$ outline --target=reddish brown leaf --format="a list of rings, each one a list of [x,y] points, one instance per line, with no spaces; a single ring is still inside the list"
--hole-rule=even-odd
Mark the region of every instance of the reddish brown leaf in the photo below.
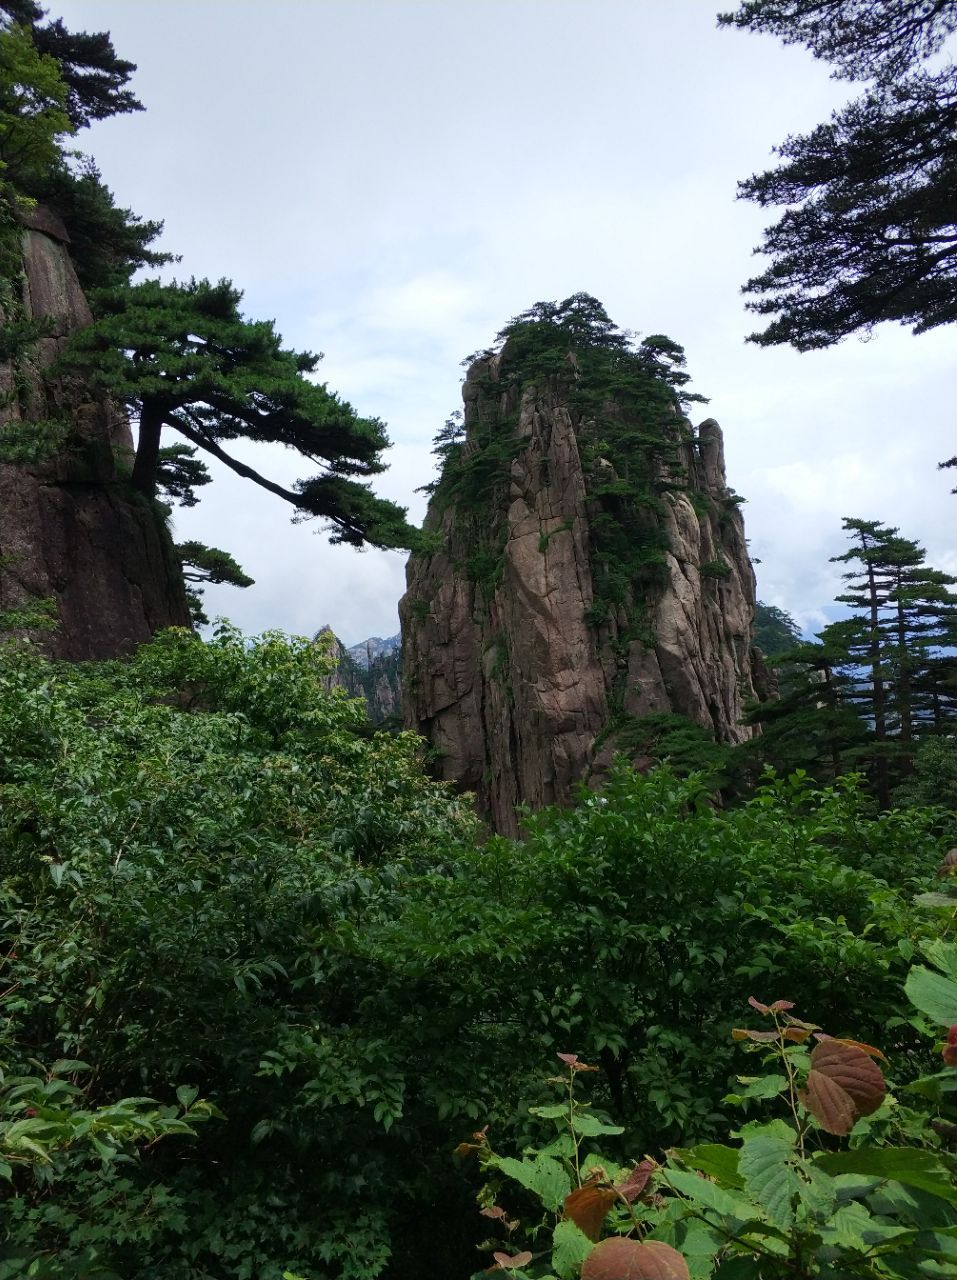
[[[800,1027],[796,1025],[790,1025],[782,1029],[782,1036],[786,1041],[796,1043],[803,1043],[811,1036],[811,1030],[808,1028]]]
[[[590,1240],[597,1241],[600,1237],[602,1224],[609,1210],[618,1198],[616,1191],[607,1185],[593,1184],[586,1184],[573,1191],[565,1198],[564,1209],[566,1217],[571,1219]]]
[[[748,1004],[762,1014],[767,1015],[771,1012],[771,1007],[759,1001],[754,996],[748,996]]]
[[[957,1024],[953,1024],[949,1029],[942,1051],[942,1056],[944,1061],[947,1066],[957,1066]]]
[[[957,847],[949,850],[942,860],[937,872],[938,876],[942,878],[951,875],[957,875]]]
[[[770,1008],[770,1012],[775,1013],[790,1010],[794,1008],[794,1003],[786,1000],[778,1000],[773,1002]]]
[[[653,1160],[646,1158],[631,1170],[625,1180],[615,1186],[615,1191],[630,1204],[643,1193],[652,1174],[658,1166]]]
[[[465,1158],[478,1151],[480,1147],[473,1143],[462,1142],[453,1150],[453,1155],[461,1158]]]
[[[775,1043],[780,1039],[778,1031],[757,1031],[749,1029],[742,1029],[736,1028],[732,1030],[732,1038],[736,1041],[742,1041],[747,1040],[762,1043]]]
[[[873,1062],[866,1049],[852,1042],[833,1039],[817,1043],[811,1055],[811,1068],[829,1077],[850,1096],[859,1114],[863,1116],[870,1115],[879,1108],[885,1096],[886,1088],[880,1068]]]
[[[480,1215],[495,1219],[505,1218],[507,1212],[499,1206],[494,1205],[480,1210]]]
[[[578,1062],[578,1055],[574,1054],[561,1053],[557,1053],[558,1058],[567,1065],[572,1066]]]
[[[887,1059],[882,1051],[866,1043],[851,1039],[843,1038],[828,1037],[820,1033],[817,1038],[820,1040],[829,1039],[832,1043],[848,1045],[854,1046],[873,1058],[878,1058],[887,1063]]]
[[[800,1101],[828,1133],[843,1136],[850,1132],[859,1115],[850,1096],[827,1075],[811,1070],[808,1075],[807,1088],[799,1092]]]
[[[525,1266],[533,1260],[533,1254],[528,1251],[523,1251],[515,1255],[510,1256],[503,1252],[494,1252],[493,1257],[500,1268],[507,1270],[519,1269]]]
[[[820,1030],[819,1026],[805,1021],[789,1015],[786,1018],[787,1025],[800,1027],[812,1032]]]
[[[612,1237],[597,1244],[587,1257],[582,1267],[581,1280],[690,1280],[689,1270],[683,1257],[669,1245],[660,1241],[637,1241],[622,1237]]]

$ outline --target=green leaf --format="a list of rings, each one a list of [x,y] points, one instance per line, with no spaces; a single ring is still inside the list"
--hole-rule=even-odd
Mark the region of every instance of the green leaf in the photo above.
[[[933,1021],[943,1026],[949,1026],[957,1021],[957,982],[923,966],[913,966],[909,972],[904,986],[905,992],[912,1004]]]
[[[551,1119],[558,1119],[567,1118],[569,1114],[569,1107],[566,1105],[549,1105],[547,1106],[538,1106],[529,1108],[529,1113],[542,1118]]]
[[[856,1203],[844,1204],[835,1211],[820,1229],[820,1234],[826,1244],[834,1244],[843,1249],[855,1249],[859,1253],[865,1253],[867,1246],[864,1233],[874,1220],[863,1205]]]
[[[685,1259],[693,1280],[704,1280],[712,1274],[715,1256],[727,1243],[726,1234],[719,1229],[715,1229],[697,1219],[687,1218],[678,1222],[660,1224],[646,1239],[662,1239],[673,1245]]]
[[[746,1138],[742,1145],[739,1161],[739,1170],[747,1190],[754,1199],[765,1208],[771,1221],[784,1229],[793,1225],[795,1218],[794,1202],[801,1194],[804,1184],[794,1165],[793,1133],[791,1140],[765,1132]]]
[[[957,974],[957,943],[947,941],[941,938],[923,938],[920,943],[920,948],[926,958],[945,975]],[[951,906],[957,908],[957,897],[951,896],[950,901]]]
[[[540,1155],[533,1160],[519,1160],[509,1157],[492,1157],[488,1162],[489,1166],[498,1168],[506,1175],[538,1196],[546,1209],[557,1213],[571,1189],[569,1177],[562,1165],[550,1157]]]
[[[91,1068],[89,1064],[80,1060],[66,1059],[60,1059],[53,1063],[50,1069],[50,1074],[54,1076],[61,1076],[65,1074],[85,1071],[89,1071]]]
[[[952,910],[957,908],[957,898],[949,894],[937,891],[923,893],[916,896],[914,900],[917,905],[928,907],[942,907]]]
[[[592,1242],[573,1221],[565,1219],[557,1224],[553,1233],[553,1242],[552,1265],[560,1280],[572,1280],[579,1275],[581,1266],[588,1254],[594,1246]]]
[[[593,1137],[608,1135],[619,1135],[625,1132],[624,1127],[605,1123],[588,1113],[583,1113],[573,1116],[572,1125],[576,1132],[584,1136]]]
[[[738,1077],[739,1082],[743,1083],[744,1087],[733,1093],[726,1096],[723,1101],[737,1103],[744,1099],[769,1099],[775,1097],[786,1089],[788,1085],[787,1079],[784,1075],[772,1074],[752,1079],[744,1077]]]
[[[745,1221],[751,1218],[763,1216],[760,1209],[742,1197],[730,1193],[707,1179],[696,1174],[667,1167],[664,1172],[667,1182],[684,1196],[696,1203],[711,1209],[723,1216]]]
[[[180,1104],[184,1109],[188,1109],[198,1096],[198,1089],[191,1086],[179,1086],[176,1090],[176,1097]]]
[[[700,1144],[690,1149],[677,1149],[673,1154],[684,1163],[697,1170],[716,1178],[723,1185],[739,1189],[743,1188],[744,1184],[738,1173],[739,1149],[717,1144]]]
[[[814,1158],[814,1166],[832,1175],[843,1174],[859,1174],[893,1180],[952,1202],[957,1202],[957,1190],[950,1170],[935,1153],[912,1148],[867,1148],[835,1153],[825,1153]]]

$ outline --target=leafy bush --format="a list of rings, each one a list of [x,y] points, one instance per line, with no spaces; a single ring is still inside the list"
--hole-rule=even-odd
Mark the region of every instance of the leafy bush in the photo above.
[[[60,1276],[87,1275],[95,1265],[133,1276],[279,1277],[284,1263],[323,1270],[339,1250],[343,1276],[377,1275],[387,1258],[391,1204],[363,1206],[355,1195],[396,1157],[386,1135],[415,1091],[415,1060],[401,1026],[363,1021],[361,1008],[372,973],[356,966],[349,937],[378,914],[396,913],[405,875],[442,865],[450,835],[472,831],[465,808],[423,777],[409,736],[369,736],[360,705],[321,689],[330,666],[320,647],[269,635],[249,644],[227,629],[209,646],[186,633],[168,633],[127,664],[109,668],[55,667],[23,651],[9,651],[0,672],[0,854],[3,972],[0,1031],[6,1070],[30,1075],[30,1059],[63,1056],[92,1063],[87,1102],[93,1109],[118,1096],[148,1094],[168,1105],[177,1085],[198,1090],[227,1117],[206,1127],[203,1144],[151,1147],[139,1163],[102,1180],[78,1166],[58,1180],[52,1213],[47,1190],[26,1198],[4,1228],[7,1248],[20,1257],[25,1247]],[[148,1201],[150,1231],[127,1232],[124,1222]],[[316,1220],[315,1203],[351,1203]]]
[[[898,1102],[889,1092],[880,1064],[888,1061],[880,1050],[854,1040],[834,1038],[788,1012],[795,1006],[784,999],[767,1006],[751,997],[748,1003],[773,1024],[759,1029],[735,1029],[734,1038],[764,1056],[767,1072],[742,1078],[737,1104],[783,1104],[787,1118],[751,1119],[738,1130],[735,1145],[710,1143],[669,1151],[663,1165],[648,1157],[632,1167],[607,1158],[595,1145],[621,1132],[575,1095],[579,1074],[596,1070],[573,1054],[558,1053],[566,1073],[548,1081],[565,1095],[558,1104],[530,1108],[533,1114],[558,1126],[558,1136],[518,1158],[496,1155],[482,1131],[456,1153],[476,1156],[487,1179],[478,1196],[482,1215],[507,1236],[485,1242],[499,1268],[523,1280],[703,1280],[711,1276],[741,1280],[809,1280],[820,1276],[901,1278],[946,1275],[957,1262],[957,1162],[935,1145],[932,1131],[917,1117],[917,1142],[901,1136]],[[511,1206],[533,1207],[524,1224]],[[851,1135],[847,1149],[834,1141]]]
[[[411,1280],[423,1273],[465,1276],[475,1239],[466,1182],[443,1155],[458,1133],[486,1125],[519,1145],[529,1137],[542,1055],[570,1047],[600,1063],[595,1099],[621,1119],[620,1153],[706,1139],[721,1131],[720,1102],[735,1068],[726,1038],[741,1002],[758,981],[800,990],[830,1028],[871,1037],[891,1025],[898,1055],[920,1057],[920,1037],[897,1013],[907,958],[933,929],[909,898],[936,863],[941,843],[922,810],[873,818],[852,785],[817,793],[799,776],[770,784],[735,812],[714,812],[698,778],[617,773],[604,795],[529,819],[527,841],[477,841],[470,809],[424,776],[411,735],[372,735],[360,705],[322,687],[330,666],[320,646],[271,634],[249,642],[226,628],[208,645],[186,632],[166,633],[124,665],[56,667],[25,649],[7,649],[0,667],[0,1062],[7,1077],[37,1077],[35,1062],[89,1061],[78,1110],[92,1114],[122,1098],[166,1118],[186,1098],[203,1097],[216,1112],[197,1136],[125,1148],[106,1166],[77,1147],[49,1182],[22,1179],[0,1235],[10,1275],[136,1277],[140,1280],[279,1280],[285,1269],[311,1280]]]

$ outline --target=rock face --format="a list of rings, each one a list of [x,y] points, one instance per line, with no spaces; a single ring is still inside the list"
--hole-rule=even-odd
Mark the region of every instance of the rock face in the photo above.
[[[191,624],[180,570],[168,531],[156,508],[130,491],[123,479],[132,455],[132,438],[126,417],[109,402],[47,372],[69,335],[92,319],[70,258],[66,230],[54,215],[39,209],[23,216],[22,278],[5,282],[5,322],[47,320],[49,333],[0,364],[0,445],[6,446],[0,466],[0,610],[23,610],[41,600],[53,600],[59,629],[42,637],[44,646],[56,657],[72,660],[111,658],[129,652],[163,626]]]
[[[410,558],[402,604],[405,722],[430,741],[441,776],[476,794],[479,809],[499,832],[517,832],[516,807],[567,802],[579,780],[600,775],[617,749],[628,749],[629,732],[649,716],[676,712],[710,731],[718,742],[737,743],[754,732],[741,724],[744,702],[755,699],[750,646],[755,584],[738,503],[726,482],[721,430],[712,419],[693,430],[670,386],[649,384],[643,407],[633,408],[628,395],[586,397],[576,353],[565,356],[568,373],[541,374],[513,356],[511,338],[500,354],[484,356],[471,366],[464,387],[464,437],[445,446],[446,464],[425,521],[435,548]],[[476,502],[476,479],[485,467],[482,495]]]
[[[400,636],[384,639],[374,637],[346,649],[329,626],[324,626],[317,635],[327,635],[330,654],[337,663],[336,670],[327,678],[327,688],[343,688],[351,697],[361,698],[365,701],[371,722],[376,726],[390,727],[401,722]]]

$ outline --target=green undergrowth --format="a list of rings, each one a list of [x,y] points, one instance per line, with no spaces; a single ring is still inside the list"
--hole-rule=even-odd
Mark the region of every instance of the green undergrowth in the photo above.
[[[622,1126],[608,1158],[721,1138],[722,1101],[739,1069],[729,1033],[753,990],[796,991],[828,1030],[894,1046],[895,1062],[920,1075],[927,1050],[902,1001],[902,986],[922,942],[941,930],[912,899],[928,886],[952,831],[924,809],[876,816],[853,782],[817,791],[801,775],[770,780],[734,811],[715,811],[706,776],[617,769],[603,793],[527,818],[524,841],[480,840],[468,805],[428,779],[413,736],[371,733],[360,704],[324,687],[330,668],[323,646],[270,634],[250,641],[225,628],[208,645],[187,632],[167,632],[125,664],[57,666],[23,646],[4,649],[0,670],[0,1135],[26,1134],[39,1148],[11,1164],[0,1242],[0,1277],[279,1280],[286,1270],[310,1280],[411,1280],[428,1273],[463,1280],[475,1270],[472,1189],[446,1154],[463,1133],[488,1127],[498,1149],[520,1149],[535,1138],[540,1063],[552,1053],[571,1051],[596,1064],[593,1100]],[[102,1147],[88,1141],[88,1117],[101,1116]]]

